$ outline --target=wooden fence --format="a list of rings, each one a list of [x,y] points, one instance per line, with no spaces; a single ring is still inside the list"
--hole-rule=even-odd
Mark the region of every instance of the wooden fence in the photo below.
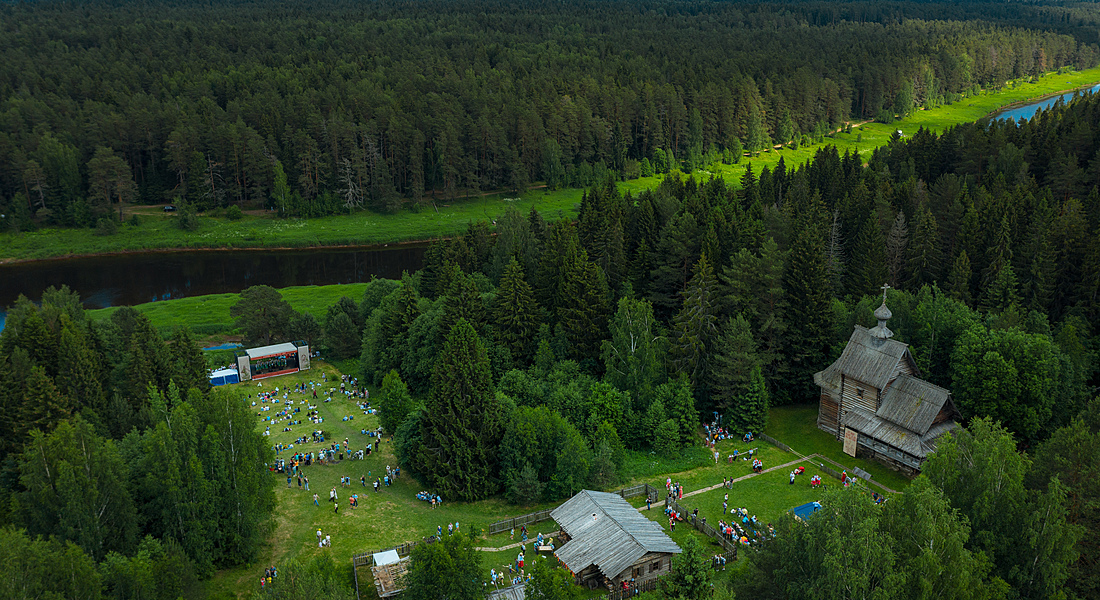
[[[598,597],[596,600],[621,600],[639,595],[646,592],[655,591],[658,587],[659,578],[652,578],[627,589],[619,589],[610,591],[607,595]]]
[[[692,519],[690,510],[686,509],[675,500],[669,499],[668,504],[673,510],[681,514],[685,519],[683,523],[691,526],[716,542],[724,549],[726,558],[736,560],[737,552],[737,544],[724,536],[719,531],[709,524],[703,523],[701,519]]]
[[[787,445],[763,433],[755,434],[755,435],[760,438],[779,448],[784,451],[797,454]]]
[[[549,520],[552,509],[543,510],[496,522],[489,525],[487,532],[491,535],[510,531],[511,529],[538,522]],[[640,484],[613,492],[624,498],[631,498],[644,495],[648,496],[653,502],[657,502],[659,498],[658,489],[648,484]]]

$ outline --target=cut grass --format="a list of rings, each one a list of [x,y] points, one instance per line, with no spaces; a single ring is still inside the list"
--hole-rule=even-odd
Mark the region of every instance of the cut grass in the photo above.
[[[143,226],[121,226],[118,235],[98,238],[91,229],[46,229],[20,234],[0,233],[0,261],[45,259],[52,257],[177,248],[256,248],[376,245],[449,236],[462,232],[470,221],[495,219],[511,204],[525,212],[533,206],[549,220],[574,216],[582,194],[580,189],[548,191],[537,189],[519,195],[503,193],[433,202],[416,211],[407,210],[394,214],[359,213],[313,219],[280,219],[269,216],[249,216],[237,221],[203,217],[201,230],[188,233],[175,227],[175,216],[149,216]],[[868,159],[872,150],[887,143],[897,129],[909,136],[922,127],[940,132],[952,125],[978,120],[1005,107],[1038,99],[1100,82],[1100,67],[1083,71],[1048,75],[1033,81],[1008,82],[1004,87],[960,99],[957,103],[919,111],[891,124],[867,123],[798,150],[773,150],[732,165],[719,165],[716,172],[696,171],[697,176],[719,175],[736,187],[747,165],[757,173],[765,166],[773,167],[782,156],[788,168],[807,161],[821,146],[833,144],[842,153],[852,149]],[[659,184],[661,176],[622,182],[620,189],[636,193]]]

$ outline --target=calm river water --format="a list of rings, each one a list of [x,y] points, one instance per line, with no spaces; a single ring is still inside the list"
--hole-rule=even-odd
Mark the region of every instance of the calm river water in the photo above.
[[[1006,119],[1011,118],[1017,121],[1025,120],[1029,120],[1037,113],[1040,108],[1045,110],[1050,108],[1060,99],[1067,103],[1073,96],[1075,92],[1070,92],[1062,95],[1052,97],[1030,104],[1003,111],[995,116],[998,119]],[[1090,88],[1079,90],[1083,92],[1096,93],[1100,88],[1100,84],[1096,84]]]
[[[425,250],[424,246],[400,246],[380,249],[318,249],[284,250],[186,251],[167,253],[140,253],[109,256],[40,261],[0,266],[0,309],[10,306],[21,293],[36,301],[47,287],[65,284],[79,293],[87,308],[99,308],[217,293],[230,293],[261,284],[278,287],[366,282],[372,276],[399,279],[403,270],[414,271],[421,267]],[[3,328],[4,313],[0,310],[0,328]]]

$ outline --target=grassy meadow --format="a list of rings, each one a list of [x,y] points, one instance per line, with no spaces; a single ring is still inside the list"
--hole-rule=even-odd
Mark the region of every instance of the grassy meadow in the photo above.
[[[237,222],[218,217],[205,217],[198,232],[185,232],[174,226],[175,216],[166,216],[144,207],[129,207],[144,216],[141,226],[123,225],[115,235],[100,238],[90,229],[79,230],[46,228],[33,232],[0,234],[0,263],[16,260],[34,260],[56,257],[159,249],[246,248],[273,248],[377,245],[450,236],[462,231],[470,221],[490,220],[503,213],[509,205],[526,212],[533,206],[549,220],[575,216],[582,191],[578,189],[554,190],[532,189],[520,195],[501,192],[472,197],[437,200],[394,214],[379,214],[362,211],[354,214],[312,219],[278,219],[269,214],[247,215]],[[728,179],[735,187],[748,164],[758,173],[764,166],[772,167],[782,157],[788,167],[806,162],[822,145],[836,145],[839,152],[858,151],[867,159],[873,149],[887,143],[895,130],[909,136],[923,126],[938,132],[954,124],[975,121],[1004,108],[1100,82],[1100,67],[1083,71],[1047,75],[1039,79],[1008,82],[1004,87],[965,97],[953,104],[917,111],[893,124],[867,123],[853,126],[851,133],[838,133],[817,144],[804,145],[798,149],[773,150],[743,159],[738,165],[715,165],[716,171],[695,171],[695,175],[703,177],[717,175]],[[636,193],[654,186],[661,180],[661,175],[622,182],[621,189]]]
[[[361,461],[347,459],[330,464],[303,467],[311,489],[299,488],[296,478],[288,489],[284,475],[272,472],[277,500],[273,532],[256,563],[220,572],[207,584],[210,597],[224,598],[251,592],[263,568],[284,560],[328,553],[340,564],[350,565],[352,555],[423,539],[457,521],[462,531],[475,536],[475,545],[481,548],[484,572],[510,564],[518,550],[507,546],[520,540],[505,533],[489,536],[486,529],[492,522],[556,505],[551,503],[519,508],[497,498],[475,502],[453,502],[446,498],[437,510],[414,496],[424,488],[412,477],[404,473],[394,484],[375,493],[369,482],[385,474],[386,465],[396,466],[391,439],[385,435],[381,449]],[[299,383],[318,383],[318,397],[290,392],[290,400],[303,411],[289,420],[304,420],[301,426],[267,420],[286,404],[256,405],[256,428],[270,428],[269,443],[290,444],[317,429],[324,431],[327,442],[298,444],[281,452],[279,458],[327,447],[329,442],[347,440],[354,451],[378,440],[360,432],[378,428],[377,415],[368,415],[337,391],[334,399],[325,403],[323,389],[339,388],[340,372],[330,363],[317,360],[309,371],[264,380],[261,388],[255,381],[229,386],[228,391],[251,403],[259,391],[292,388]],[[801,461],[808,471],[791,486],[787,475],[793,466],[740,481],[727,490],[720,488],[684,497],[683,506],[696,509],[712,524],[722,518],[722,497],[728,491],[730,507],[745,507],[765,523],[775,521],[792,507],[821,497],[819,492],[809,489],[809,476],[820,471],[812,461]],[[667,459],[648,452],[628,452],[624,486],[645,482],[662,489],[666,476],[684,485],[686,495],[721,483],[724,477],[736,478],[751,473],[750,462],[738,460],[731,464],[725,458],[736,449],[743,453],[749,447],[740,441],[726,440],[718,443],[721,460],[716,464],[711,453],[700,444]],[[816,414],[811,407],[773,409],[768,432],[801,452],[839,453],[839,444],[813,426]],[[895,489],[902,489],[907,480],[871,462],[843,457],[845,466],[861,466]],[[759,440],[751,445],[768,468],[801,459]],[[680,543],[693,534],[716,553],[718,546],[682,524],[671,536]],[[316,426],[304,419],[308,403],[315,404],[324,422]],[[662,505],[642,513],[668,530]],[[557,530],[551,521],[529,526],[530,536]],[[317,548],[316,530],[332,537],[331,548]],[[328,491],[335,486],[339,492],[339,513],[328,500]],[[360,580],[364,598],[374,597],[372,582]],[[351,494],[359,494],[359,507],[351,510],[348,500]],[[350,475],[352,487],[340,487],[339,480]],[[645,506],[643,497],[631,499],[634,506]],[[836,480],[824,476],[827,485],[837,485]],[[361,486],[360,477],[366,477],[369,486]],[[528,560],[536,559],[528,546]],[[312,494],[319,494],[316,506]]]
[[[166,335],[183,325],[187,325],[201,337],[217,337],[230,333],[235,327],[234,319],[230,314],[230,308],[239,301],[239,293],[225,293],[172,299],[134,305],[134,309],[148,317],[153,325]],[[347,296],[359,303],[368,283],[352,283],[321,286],[300,286],[281,288],[280,292],[291,307],[300,312],[312,314],[318,321],[323,323],[328,308],[343,296]],[[89,317],[96,320],[107,318],[120,307],[86,310]]]

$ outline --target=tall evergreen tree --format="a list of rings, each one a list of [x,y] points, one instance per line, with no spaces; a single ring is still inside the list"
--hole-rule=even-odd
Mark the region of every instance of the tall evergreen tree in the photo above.
[[[670,363],[674,371],[687,377],[695,390],[696,398],[709,400],[711,386],[709,364],[714,341],[717,336],[718,286],[708,257],[704,254],[695,265],[694,274],[683,293],[683,306],[675,318],[671,336]]]
[[[730,317],[722,328],[720,336],[716,340],[714,351],[710,365],[712,386],[712,399],[716,410],[726,415],[730,415],[738,409],[739,400],[749,390],[752,374],[761,368],[761,359],[757,353],[749,322],[739,313],[736,318]]]
[[[971,265],[965,249],[960,251],[958,256],[954,262],[946,284],[945,291],[954,299],[969,305],[972,303],[971,290],[971,282],[972,276]]]
[[[418,454],[418,469],[444,497],[472,500],[488,497],[496,493],[500,486],[496,464],[497,448],[503,434],[504,415],[494,392],[488,358],[484,346],[470,323],[461,318],[451,330],[437,364],[421,427],[421,444]]]
[[[872,215],[866,219],[857,234],[851,257],[847,289],[848,294],[854,298],[860,298],[864,296],[874,294],[889,276],[889,270],[886,258],[886,245],[877,218]]]
[[[924,285],[938,281],[940,264],[939,233],[936,219],[928,207],[920,207],[917,212],[917,217],[912,237],[907,249],[906,258],[906,270],[908,274],[907,285],[914,291]]]
[[[509,350],[514,360],[528,361],[534,352],[535,335],[538,328],[540,311],[531,288],[524,278],[524,269],[514,257],[504,269],[493,307],[493,321],[502,342]]]
[[[830,299],[828,293],[828,273],[825,254],[824,227],[820,220],[820,210],[814,210],[815,201],[804,220],[804,225],[793,241],[784,276],[784,285],[786,300],[787,344],[785,353],[791,362],[792,376],[780,390],[787,390],[793,400],[800,401],[810,398],[812,382],[812,374],[823,367],[831,336]]]

